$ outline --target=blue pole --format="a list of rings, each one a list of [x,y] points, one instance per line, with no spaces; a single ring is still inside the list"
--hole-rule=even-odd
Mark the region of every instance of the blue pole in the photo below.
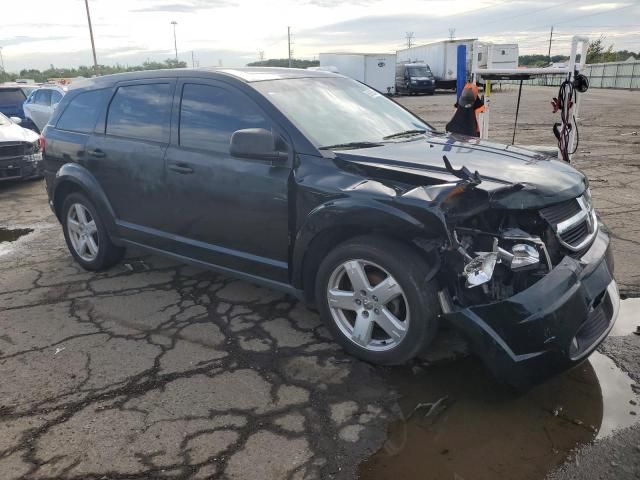
[[[456,98],[459,98],[464,88],[466,81],[467,76],[466,65],[466,45],[459,45],[457,48],[457,70],[456,93]]]

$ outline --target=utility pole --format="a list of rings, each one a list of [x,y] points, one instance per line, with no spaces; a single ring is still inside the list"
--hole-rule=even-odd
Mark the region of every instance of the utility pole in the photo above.
[[[192,61],[192,68],[195,68],[195,63],[194,52],[193,49],[191,53]]]
[[[287,28],[288,34],[287,32],[288,40],[288,67],[291,68],[292,66],[292,58],[291,39],[291,28],[289,25]]]
[[[97,74],[98,67],[95,46],[94,39],[90,14],[88,0],[85,0],[85,4],[88,23],[91,43],[93,59],[94,67],[94,73]]]
[[[413,43],[414,36],[414,32],[406,32],[406,42],[407,48],[411,48]]]
[[[265,52],[263,50],[259,50],[258,53],[259,61],[264,61],[265,56]]]
[[[176,61],[178,60],[177,41],[176,32],[176,28],[177,22],[175,21],[170,21],[171,25],[173,25],[174,46],[175,53],[175,57]]]
[[[551,26],[549,42],[548,53],[549,61],[550,65],[552,63],[551,58],[551,49],[553,34],[553,26]]]
[[[456,29],[454,28],[449,28],[449,40],[453,41],[455,37],[455,33]]]
[[[2,72],[4,73],[5,71],[4,61],[3,59],[2,52],[2,48],[4,48],[0,46],[0,67]]]

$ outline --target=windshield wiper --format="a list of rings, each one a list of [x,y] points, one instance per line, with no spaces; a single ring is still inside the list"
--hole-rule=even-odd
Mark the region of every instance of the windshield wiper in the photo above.
[[[383,137],[384,140],[406,136],[417,135],[426,133],[426,130],[422,129],[411,129],[413,130],[408,130],[401,132],[396,133]]]
[[[383,144],[374,142],[364,141],[359,142],[351,142],[345,143],[326,146],[319,147],[320,150],[337,149],[350,149],[369,148],[383,146]]]

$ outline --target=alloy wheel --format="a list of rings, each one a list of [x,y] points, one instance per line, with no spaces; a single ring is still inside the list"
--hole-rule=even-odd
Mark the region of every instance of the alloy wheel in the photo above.
[[[407,298],[401,286],[390,273],[375,263],[360,259],[342,262],[331,274],[327,288],[327,300],[333,320],[344,335],[360,347],[370,351],[385,351],[396,347],[405,337],[409,327],[410,315]]]
[[[98,232],[95,220],[88,209],[83,205],[79,203],[73,203],[68,211],[67,218],[67,228],[70,241],[77,255],[83,260],[87,262],[91,262],[95,260],[99,251],[99,243]]]

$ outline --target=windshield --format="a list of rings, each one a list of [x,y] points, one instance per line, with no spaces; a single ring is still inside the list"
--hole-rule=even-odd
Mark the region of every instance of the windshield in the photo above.
[[[25,99],[25,95],[20,88],[12,88],[8,89],[0,89],[0,104],[7,105],[22,103]]]
[[[347,78],[339,78],[322,77],[318,78],[290,79],[256,82],[251,84],[274,104],[298,128],[318,147],[358,142],[379,142],[391,135],[406,131],[431,130],[430,126],[381,94],[365,85]]]
[[[408,68],[410,77],[432,77],[432,73],[429,67],[427,66],[422,66],[418,67],[410,67]]]

